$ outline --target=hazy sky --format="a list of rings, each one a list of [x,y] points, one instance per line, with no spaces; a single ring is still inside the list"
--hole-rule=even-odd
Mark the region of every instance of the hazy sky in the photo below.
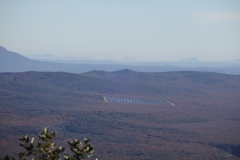
[[[48,53],[59,56],[75,56],[80,57],[91,56],[97,58],[118,60],[127,56],[145,60],[157,60],[161,61],[174,60],[179,60],[191,57],[195,57],[201,60],[234,60],[240,58],[240,0],[64,0],[4,0],[0,0],[0,45],[23,55],[38,54]]]

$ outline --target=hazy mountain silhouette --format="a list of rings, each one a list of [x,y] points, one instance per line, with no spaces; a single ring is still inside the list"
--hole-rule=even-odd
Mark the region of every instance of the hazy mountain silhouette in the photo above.
[[[32,54],[27,56],[28,58],[38,60],[59,60],[60,58],[60,57],[47,53],[43,54]]]
[[[56,63],[44,62],[30,59],[19,54],[14,52],[9,51],[3,47],[0,47],[0,72],[14,72],[33,71],[69,71],[76,72],[81,71],[81,68],[75,69],[76,67],[72,65],[60,64]],[[79,67],[81,66],[79,65],[78,65]]]
[[[29,70],[29,68],[30,68],[36,65],[39,65],[39,62],[34,60],[29,59],[17,53],[6,50],[6,48],[0,46],[0,71],[3,72],[15,72]]]
[[[53,72],[57,71],[73,73],[82,73],[94,70],[113,71],[125,69],[130,69],[135,71],[146,72],[156,72],[179,71],[194,71],[211,72],[215,72],[229,74],[240,74],[240,65],[239,60],[228,62],[229,61],[223,62],[205,62],[199,61],[194,58],[186,59],[181,61],[171,62],[118,62],[110,60],[104,60],[100,61],[96,60],[57,60],[59,61],[52,60],[48,60],[50,62],[36,60],[30,59],[19,54],[14,52],[9,51],[3,47],[0,47],[0,72],[12,72],[35,71],[49,71]]]
[[[198,62],[200,61],[196,58],[189,58],[181,60],[183,62]]]

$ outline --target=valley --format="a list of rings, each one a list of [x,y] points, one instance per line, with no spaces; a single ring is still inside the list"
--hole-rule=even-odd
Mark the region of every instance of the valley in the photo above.
[[[82,74],[75,74],[60,72],[31,72],[9,73],[0,73],[0,109],[1,113],[0,124],[0,146],[1,154],[10,153],[11,149],[18,150],[17,138],[27,134],[34,136],[44,127],[48,127],[50,131],[58,131],[56,140],[58,144],[64,144],[73,138],[83,139],[85,137],[90,138],[95,150],[93,158],[110,159],[196,159],[240,159],[240,142],[239,138],[240,132],[240,76],[206,72],[194,72],[190,71],[153,73],[137,72],[130,70],[122,70],[114,72],[93,71]],[[106,103],[103,98],[103,97],[128,98],[134,100],[143,100],[162,102],[168,101],[176,105],[167,105],[115,103]]]

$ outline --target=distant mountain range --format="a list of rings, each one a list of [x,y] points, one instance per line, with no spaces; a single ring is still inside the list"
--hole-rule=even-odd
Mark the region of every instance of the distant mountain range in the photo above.
[[[198,59],[194,58],[185,59],[180,61],[154,62],[140,62],[135,59],[131,59],[127,60],[127,58],[120,62],[109,60],[90,60],[85,59],[81,60],[72,60],[70,56],[64,60],[50,54],[39,55],[34,57],[34,56],[31,57],[35,59],[28,58],[21,55],[15,52],[9,51],[5,48],[0,46],[0,72],[13,72],[36,71],[48,71],[55,72],[57,71],[73,73],[81,73],[88,72],[94,70],[111,71],[115,71],[125,69],[130,69],[135,71],[146,72],[156,72],[179,71],[193,71],[212,72],[240,75],[240,60],[230,61],[199,61]]]
[[[83,57],[79,58],[81,57],[67,56],[61,57],[57,56],[47,53],[43,54],[32,54],[25,57],[36,60],[45,61],[61,61],[76,60],[97,60],[97,59],[90,56]]]
[[[200,61],[196,58],[189,58],[178,61],[158,61],[160,62],[152,61],[142,61],[133,57],[126,57],[120,60],[121,61],[107,60],[99,60],[90,56],[80,58],[78,57],[70,57],[72,56],[64,57],[60,57],[47,53],[46,54],[36,55],[31,55],[27,56],[28,58],[40,61],[49,62],[61,63],[70,64],[113,64],[132,65],[143,66],[147,65],[162,66],[171,66],[192,67],[239,67],[240,65],[240,59],[239,59],[232,61]]]

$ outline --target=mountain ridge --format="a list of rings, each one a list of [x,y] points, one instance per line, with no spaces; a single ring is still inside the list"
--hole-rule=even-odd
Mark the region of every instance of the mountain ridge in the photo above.
[[[223,63],[217,62],[213,64],[210,62],[202,62],[201,65],[196,65],[196,63],[191,60],[186,62],[185,61],[173,62],[145,62],[141,63],[136,62],[132,63],[122,63],[111,61],[75,61],[74,65],[65,61],[66,63],[59,61],[53,61],[49,62],[30,59],[19,54],[14,52],[9,51],[5,48],[1,46],[0,53],[0,72],[14,72],[37,71],[65,72],[74,73],[82,73],[87,72],[92,70],[115,71],[124,69],[128,69],[136,71],[147,72],[156,72],[179,71],[194,71],[211,72],[215,72],[227,74],[231,74],[240,75],[240,63],[237,61],[231,62],[225,62]],[[190,66],[195,64],[195,68]],[[204,67],[204,65],[208,66],[210,67]]]

